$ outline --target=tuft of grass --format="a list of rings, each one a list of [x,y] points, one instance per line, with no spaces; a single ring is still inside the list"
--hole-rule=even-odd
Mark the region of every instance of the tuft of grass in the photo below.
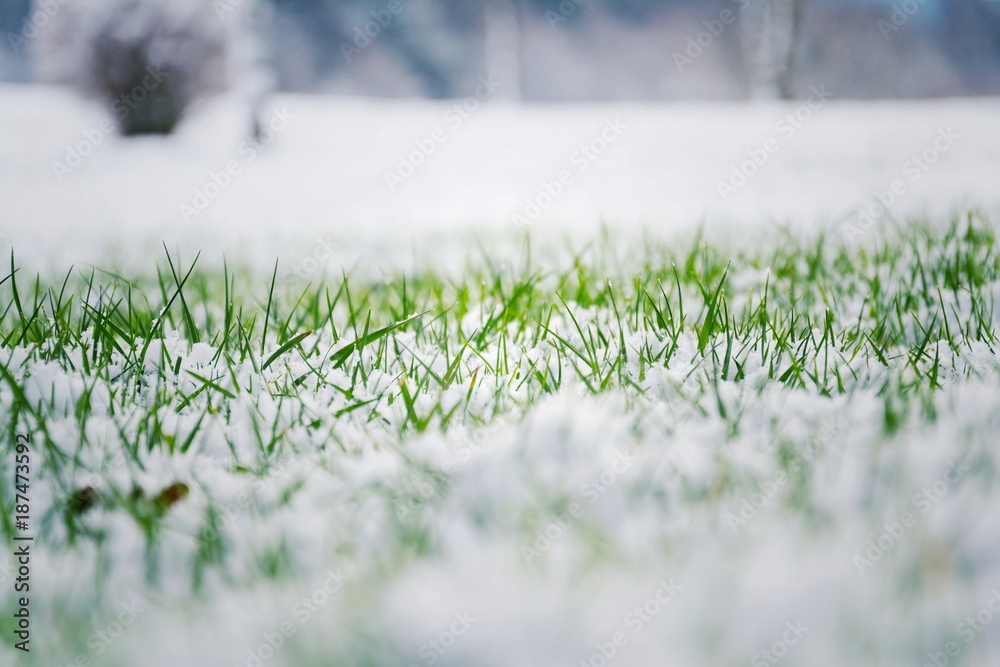
[[[285,542],[236,549],[224,523],[229,508],[193,473],[159,480],[151,463],[205,457],[236,478],[282,480],[282,493],[255,494],[241,511],[268,516],[297,501],[305,482],[282,477],[283,466],[305,454],[354,461],[374,452],[394,452],[417,484],[431,484],[432,493],[376,484],[373,493],[393,504],[404,498],[417,516],[447,493],[446,476],[410,458],[409,445],[427,434],[466,434],[521,418],[552,395],[617,397],[640,431],[647,416],[661,407],[717,421],[724,438],[735,441],[768,393],[776,389],[828,398],[873,394],[879,401],[882,434],[889,439],[917,418],[930,423],[937,417],[936,395],[951,384],[995,374],[1000,247],[989,222],[973,214],[942,229],[913,224],[857,249],[822,236],[806,242],[782,236],[773,244],[727,253],[697,237],[686,245],[649,242],[611,250],[606,244],[543,251],[527,242],[517,262],[489,255],[472,258],[457,276],[430,267],[373,281],[347,275],[303,287],[291,287],[275,267],[266,281],[227,262],[215,273],[168,252],[150,274],[125,277],[95,268],[70,270],[56,278],[26,275],[13,254],[0,286],[0,425],[9,443],[17,432],[30,432],[42,450],[38,479],[56,499],[41,522],[56,528],[39,535],[41,547],[57,551],[89,546],[103,558],[113,557],[100,516],[125,516],[143,538],[146,575],[155,582],[179,533],[193,544],[184,574],[196,594],[213,574],[234,587],[285,576],[294,569],[294,552]],[[400,520],[393,560],[434,551],[433,535],[425,525]],[[710,487],[680,486],[699,502],[716,503],[736,481],[737,475],[720,463]],[[807,473],[795,474],[796,503],[808,507]],[[4,520],[0,533],[11,544],[16,529]],[[608,558],[612,552],[594,537],[594,552]],[[777,465],[790,466],[787,451],[780,450]],[[198,520],[177,518],[197,506]],[[0,486],[0,500],[10,505],[9,489]]]

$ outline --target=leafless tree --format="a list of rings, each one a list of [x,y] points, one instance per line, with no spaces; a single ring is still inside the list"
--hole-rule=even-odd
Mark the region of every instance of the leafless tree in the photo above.
[[[794,96],[793,83],[794,61],[800,29],[802,0],[745,0],[741,14],[741,44],[752,96],[760,98],[787,99]]]
[[[226,88],[237,88],[254,111],[251,125],[255,128],[260,99],[267,82],[246,70],[255,58],[246,36],[246,15],[254,6],[254,0],[220,0],[214,3],[201,0],[76,0],[61,6],[33,46],[38,73],[43,79],[73,85],[86,94],[101,100],[114,116],[123,135],[171,132],[197,97]]]

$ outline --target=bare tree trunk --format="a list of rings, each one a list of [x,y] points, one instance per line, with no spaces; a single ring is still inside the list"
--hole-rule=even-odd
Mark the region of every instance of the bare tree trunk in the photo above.
[[[741,15],[741,44],[749,80],[751,95],[756,98],[771,99],[788,99],[793,97],[793,62],[800,30],[801,0],[750,0]]]
[[[523,100],[521,83],[522,69],[522,20],[519,0],[486,0],[484,7],[485,47],[485,60],[487,72],[502,83],[494,98],[512,101]]]
[[[276,88],[275,76],[270,65],[271,54],[267,36],[273,31],[273,8],[264,1],[252,0],[243,2],[232,15],[220,17],[226,29],[226,50],[225,55],[226,77],[228,86],[246,106],[249,117],[250,134],[255,139],[261,139],[264,109],[268,97]]]
[[[962,75],[966,89],[977,94],[995,94],[1000,83],[997,64],[1000,60],[1000,5],[982,0],[952,0],[944,5],[945,44],[947,49]]]

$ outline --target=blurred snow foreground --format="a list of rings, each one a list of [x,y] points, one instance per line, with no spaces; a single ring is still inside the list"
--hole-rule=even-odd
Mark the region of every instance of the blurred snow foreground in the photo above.
[[[75,0],[71,2],[36,0],[36,12],[48,17],[32,44],[38,75],[44,80],[72,84],[88,95],[100,99],[114,115],[122,134],[170,133],[193,102],[204,94],[223,89],[234,90],[246,100],[251,127],[256,127],[258,109],[272,82],[266,64],[265,33],[268,17],[267,6],[254,0]]]

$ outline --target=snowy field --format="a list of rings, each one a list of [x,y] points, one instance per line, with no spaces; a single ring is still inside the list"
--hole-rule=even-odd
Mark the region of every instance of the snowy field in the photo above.
[[[175,137],[125,140],[100,129],[108,114],[67,92],[8,85],[0,88],[3,227],[26,261],[47,260],[60,268],[70,261],[106,259],[110,249],[145,264],[148,255],[130,252],[137,245],[203,250],[213,263],[223,251],[270,265],[277,253],[290,268],[314,268],[310,259],[340,245],[325,268],[337,275],[344,263],[382,264],[410,260],[414,247],[434,249],[443,241],[479,233],[508,236],[520,216],[540,234],[568,231],[578,238],[592,238],[601,222],[620,232],[669,236],[705,225],[721,234],[782,224],[809,229],[822,225],[835,230],[884,195],[891,216],[942,215],[970,205],[1000,211],[996,166],[1000,157],[1000,100],[859,103],[838,101],[833,90],[807,101],[786,104],[556,105],[518,109],[485,96],[453,102],[386,102],[294,96],[277,98],[270,118],[280,130],[265,148],[245,144],[247,114],[230,100],[219,99],[194,112]],[[212,174],[224,175],[230,162],[240,171],[227,186],[215,189]],[[720,194],[720,184],[740,183],[733,170],[752,174],[743,185]],[[546,184],[561,194],[547,200]]]
[[[785,105],[608,105],[517,108],[487,101],[466,118],[449,103],[352,101],[288,96],[275,100],[275,137],[265,146],[243,144],[240,109],[227,99],[203,105],[174,137],[125,140],[101,132],[102,113],[59,90],[0,88],[1,245],[11,264],[0,270],[0,424],[4,439],[0,496],[12,508],[16,433],[30,433],[31,654],[0,646],[0,663],[36,666],[337,665],[580,667],[691,665],[991,665],[1000,662],[999,340],[1000,100],[865,104],[818,100]],[[10,638],[17,564],[0,556],[0,611]],[[2,528],[11,552],[18,530],[5,510]]]

